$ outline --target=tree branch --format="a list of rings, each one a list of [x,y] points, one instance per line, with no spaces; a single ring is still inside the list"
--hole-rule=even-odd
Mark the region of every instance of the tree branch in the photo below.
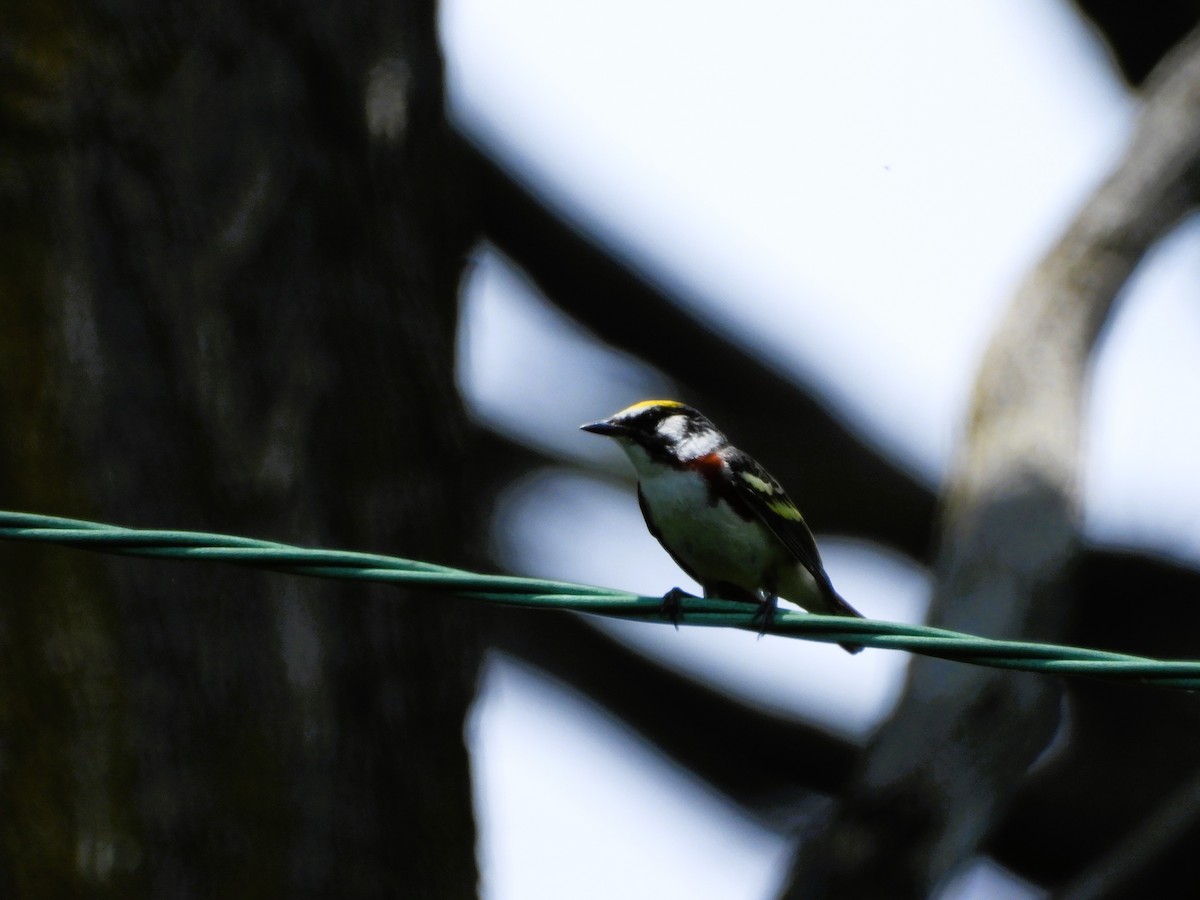
[[[1074,882],[1107,855],[1115,844],[1128,840],[1155,811],[1193,777],[1195,735],[1200,732],[1200,710],[1193,695],[1115,685],[1091,680],[1070,680],[1068,697],[1069,725],[1061,745],[1022,782],[1016,797],[990,836],[985,849],[1000,862],[1027,879],[1052,888]],[[1194,658],[1200,625],[1200,575],[1193,569],[1132,553],[1091,551],[1081,558],[1075,589],[1081,599],[1067,635],[1067,642],[1164,658]],[[1138,598],[1142,615],[1131,622],[1129,598]],[[1152,884],[1138,885],[1141,896],[1157,896]]]
[[[1190,892],[1182,886],[1175,872],[1158,885],[1158,891],[1146,894],[1147,878],[1156,860],[1168,853],[1171,848],[1183,845],[1188,856],[1194,856],[1195,838],[1200,832],[1200,770],[1196,770],[1153,812],[1074,882],[1057,895],[1063,900],[1092,900],[1129,892],[1130,896],[1168,896],[1172,894],[1195,892],[1196,884],[1193,874]],[[1134,881],[1138,882],[1136,890],[1130,890]],[[1189,868],[1195,873],[1194,860]]]

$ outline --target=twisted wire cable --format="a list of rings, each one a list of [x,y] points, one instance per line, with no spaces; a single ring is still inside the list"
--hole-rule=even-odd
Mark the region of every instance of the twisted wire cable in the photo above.
[[[0,510],[0,539],[40,542],[128,556],[228,563],[305,576],[378,582],[451,592],[480,600],[528,608],[561,609],[631,620],[675,622],[664,610],[662,599],[615,589],[552,580],[477,573],[404,558],[360,552],[308,548],[232,535],[175,530],[135,529],[88,521]],[[902,650],[976,665],[1044,673],[1081,675],[1185,689],[1200,689],[1200,661],[1169,661],[1086,648],[1021,641],[990,639],[934,627],[875,620],[819,615],[782,609],[766,624],[747,604],[715,599],[684,599],[681,623],[694,626],[731,627],[808,640]]]

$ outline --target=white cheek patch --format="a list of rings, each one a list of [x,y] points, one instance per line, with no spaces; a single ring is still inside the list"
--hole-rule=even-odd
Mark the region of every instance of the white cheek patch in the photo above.
[[[656,428],[657,433],[674,446],[682,459],[694,459],[712,452],[721,446],[721,436],[709,430],[688,434],[690,424],[687,418],[681,415],[672,415],[660,421]]]
[[[679,445],[680,455],[686,459],[694,459],[708,454],[719,448],[721,443],[720,438],[709,431],[691,436]]]
[[[658,433],[672,442],[678,441],[682,438],[686,431],[687,425],[687,420],[682,415],[672,415],[661,420],[655,428]]]

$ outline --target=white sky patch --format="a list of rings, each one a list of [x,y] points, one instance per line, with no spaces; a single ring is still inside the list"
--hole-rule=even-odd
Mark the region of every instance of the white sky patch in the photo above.
[[[1200,562],[1200,404],[1195,386],[1200,378],[1200,298],[1196,277],[1200,272],[1200,220],[1193,216],[1146,259],[1129,284],[1102,343],[1093,378],[1085,473],[1086,519],[1089,534],[1098,540],[1167,552],[1195,563]]]
[[[481,810],[479,848],[483,900],[529,900],[542,897],[581,900],[656,900],[673,897],[756,900],[776,894],[791,851],[791,842],[747,819],[693,778],[669,763],[627,730],[571,692],[498,654],[487,665],[469,729],[476,805]]]
[[[983,858],[977,860],[953,878],[937,896],[936,900],[1042,900],[1050,895],[1034,887],[1027,882],[990,860]]]

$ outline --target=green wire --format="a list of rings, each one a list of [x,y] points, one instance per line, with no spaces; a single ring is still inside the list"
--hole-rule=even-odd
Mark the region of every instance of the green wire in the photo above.
[[[95,551],[143,557],[223,562],[315,577],[381,582],[455,592],[473,598],[519,607],[563,609],[634,620],[668,622],[661,599],[613,589],[551,580],[481,574],[424,562],[376,554],[307,548],[231,535],[171,530],[130,529],[88,521],[0,510],[0,539],[53,543]],[[850,642],[866,646],[895,649],[982,666],[1045,673],[1083,675],[1187,689],[1200,689],[1200,661],[1168,661],[1092,649],[1019,641],[990,639],[933,627],[812,614],[781,609],[765,629],[748,605],[715,599],[694,598],[682,601],[682,621],[690,626],[733,627],[823,642]]]

